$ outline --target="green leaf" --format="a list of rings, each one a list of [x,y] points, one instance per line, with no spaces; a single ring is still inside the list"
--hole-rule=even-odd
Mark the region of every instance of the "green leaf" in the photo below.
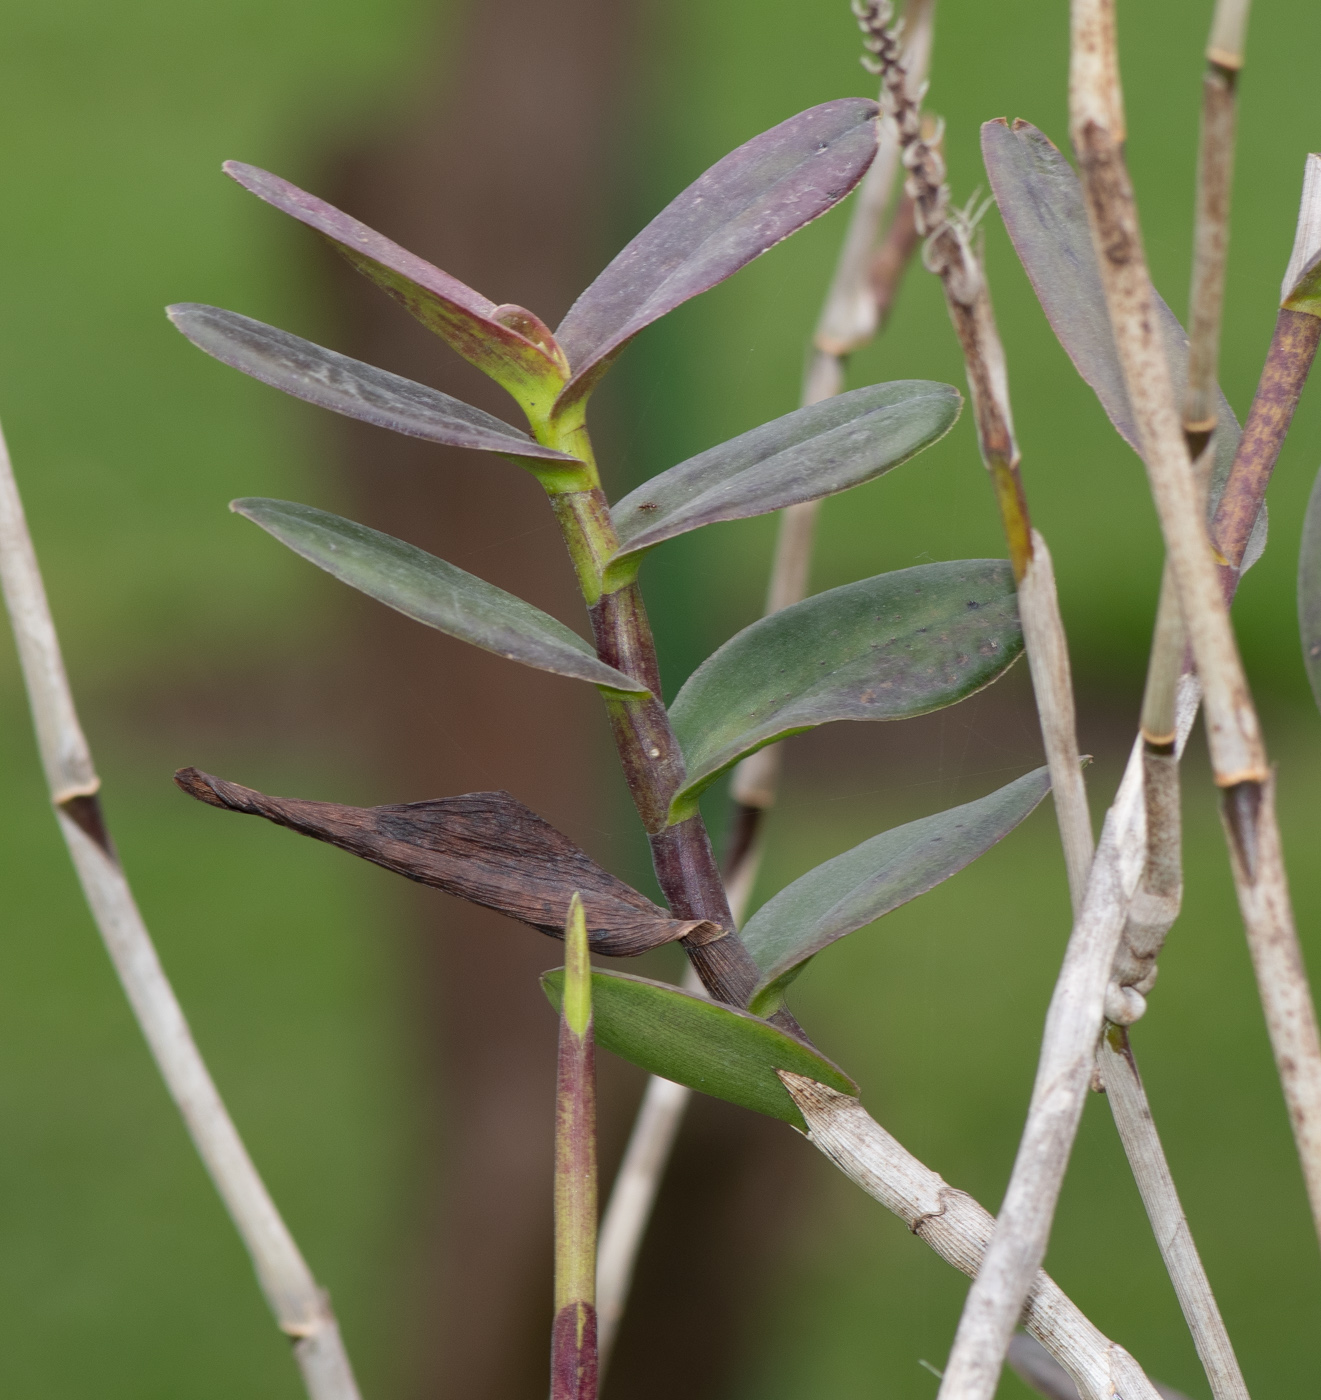
[[[833,720],[899,720],[953,704],[994,681],[1017,658],[1023,644],[1011,567],[1003,560],[967,560],[926,565],[886,574],[822,593],[752,624],[711,655],[683,685],[669,713],[687,764],[687,780],[672,801],[670,819],[675,823],[695,813],[699,794],[727,767],[764,745]]]
[[[170,320],[194,345],[226,364],[285,393],[352,418],[437,443],[498,453],[533,471],[545,480],[583,486],[587,471],[579,460],[544,446],[502,420],[439,391],[347,357],[250,318],[203,304],[179,304],[166,308]]]
[[[1317,705],[1321,707],[1321,473],[1319,473],[1311,493],[1304,520],[1298,579],[1298,607],[1304,662]]]
[[[592,1008],[596,1043],[649,1072],[707,1094],[780,1119],[805,1131],[805,1121],[775,1071],[783,1070],[802,1075],[846,1095],[857,1096],[859,1087],[831,1061],[765,1020],[662,983],[623,974],[592,972]],[[542,986],[557,1011],[563,996],[564,968],[542,974]]]
[[[1092,388],[1113,425],[1134,451],[1140,452],[1140,442],[1116,350],[1080,182],[1066,158],[1042,132],[1026,121],[985,123],[980,131],[984,163],[1005,227],[1054,333],[1086,383]],[[1241,430],[1232,409],[1217,387],[1218,423],[1214,444],[1215,454],[1208,494],[1208,519],[1216,511],[1237,451]],[[1182,400],[1187,377],[1188,337],[1170,308],[1156,294],[1155,311],[1178,401]],[[1250,535],[1240,574],[1261,558],[1266,543],[1267,514],[1264,504]]]
[[[773,897],[748,921],[741,935],[761,974],[750,1008],[762,1016],[773,1014],[782,1000],[784,990],[817,952],[921,895],[970,864],[1014,829],[1040,802],[1050,787],[1049,770],[1043,766],[979,800],[891,829],[818,866]]]
[[[963,400],[952,386],[921,380],[882,384],[855,390],[796,411],[724,443],[660,474],[620,501],[611,512],[621,543],[618,559],[637,555],[659,543],[710,523],[749,517],[838,493],[879,476],[911,458],[944,435],[956,420]]]
[[[751,139],[718,162],[672,201],[612,261],[575,302],[554,334],[572,366],[573,378],[561,393],[560,410],[583,399],[632,337],[682,303],[710,289],[842,200],[864,175],[877,147],[877,104],[865,99],[847,98],[828,102],[800,113]]]
[[[491,652],[546,671],[580,679],[617,691],[646,693],[643,686],[598,659],[587,642],[557,620],[515,596],[405,542],[326,512],[305,505],[260,498],[233,501],[230,508],[257,524],[294,551],[342,581],[411,618]]]

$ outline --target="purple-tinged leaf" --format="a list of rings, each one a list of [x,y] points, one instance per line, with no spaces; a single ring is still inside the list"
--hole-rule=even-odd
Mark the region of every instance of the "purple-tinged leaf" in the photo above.
[[[901,464],[943,436],[956,421],[963,399],[954,387],[920,380],[876,385],[842,394],[786,415],[671,468],[632,492],[610,510],[622,545],[617,558],[639,554],[661,542],[710,523],[745,518],[838,493],[875,478]]]
[[[1006,836],[1034,810],[1050,788],[1049,771],[1044,766],[976,801],[891,829],[816,867],[777,894],[755,913],[740,933],[761,974],[748,1009],[761,1016],[772,1015],[783,1000],[783,992],[816,953],[905,904],[959,872]]]
[[[1319,472],[1311,493],[1304,520],[1298,578],[1298,609],[1305,667],[1317,704],[1321,707],[1321,472]]]
[[[708,657],[683,685],[670,708],[670,718],[685,759],[688,776],[671,801],[671,823],[693,815],[701,792],[726,768],[765,745],[835,720],[900,720],[954,704],[997,679],[1016,659],[1023,647],[1012,569],[1007,561],[990,559],[936,563],[894,572],[823,592],[753,623]]]
[[[227,174],[264,201],[322,234],[352,265],[389,294],[466,359],[500,382],[524,407],[532,418],[546,418],[555,395],[568,376],[568,364],[554,337],[534,313],[513,305],[499,305],[348,215],[273,174],[239,162],[229,161],[223,167]]]
[[[855,1098],[859,1087],[832,1061],[766,1020],[663,983],[619,973],[595,971],[592,977],[592,1012],[596,1043],[653,1074],[806,1129],[802,1116],[777,1074],[781,1070],[798,1074]],[[563,994],[564,969],[554,969],[540,978],[548,999],[558,1010]]]
[[[711,288],[839,202],[861,179],[876,152],[877,104],[864,99],[840,99],[807,110],[757,136],[722,159],[685,190],[633,239],[576,301],[556,332],[574,374],[560,399],[565,405],[588,394],[612,359],[634,335],[687,300]]]
[[[360,808],[340,804],[273,797],[186,767],[174,779],[187,794],[218,808],[254,815],[330,844],[408,878],[501,913],[557,938],[562,937],[573,894],[581,892],[592,949],[613,956],[632,956],[683,937],[704,943],[722,932],[707,922],[677,920],[599,866],[568,838],[506,792],[488,792],[407,804]]]
[[[989,180],[1009,236],[1056,336],[1086,383],[1092,388],[1113,425],[1136,452],[1141,448],[1115,345],[1080,183],[1068,160],[1041,131],[1023,120],[1011,125],[1000,119],[982,125],[982,149]],[[1218,423],[1209,496],[1209,513],[1214,514],[1237,452],[1242,430],[1229,404],[1217,387]],[[1182,326],[1158,294],[1153,297],[1178,401],[1182,399],[1187,376],[1188,340]],[[1266,511],[1264,505],[1245,552],[1243,571],[1258,560],[1266,544]]]
[[[495,417],[439,391],[324,348],[302,338],[241,315],[205,305],[177,304],[166,309],[171,321],[188,340],[214,358],[288,394],[352,418],[437,443],[499,453],[539,473],[582,467],[578,460],[537,443],[525,433]]]
[[[599,659],[588,642],[557,620],[519,598],[404,541],[310,506],[261,498],[245,498],[231,503],[231,509],[258,525],[289,548],[343,582],[411,618],[495,654],[540,669],[620,691],[645,694],[646,687]]]

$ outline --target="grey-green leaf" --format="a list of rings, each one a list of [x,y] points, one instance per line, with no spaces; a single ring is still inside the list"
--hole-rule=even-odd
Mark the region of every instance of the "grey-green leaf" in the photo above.
[[[804,1076],[849,1096],[857,1096],[858,1086],[831,1061],[765,1020],[668,985],[624,974],[593,971],[592,1002],[596,1043],[651,1073],[805,1129],[805,1121],[775,1071],[783,1070]],[[542,986],[558,1011],[563,991],[563,968],[542,975]]]
[[[704,788],[741,757],[771,742],[833,720],[889,720],[910,717],[953,704],[994,681],[1017,657],[1023,646],[1013,575],[1003,560],[968,560],[925,565],[867,579],[822,593],[750,625],[703,662],[677,694],[669,714],[687,764],[687,780],[671,802],[671,822],[691,815]]]
[[[166,309],[173,324],[198,348],[244,373],[293,396],[350,417],[433,442],[500,453],[540,473],[556,468],[582,469],[577,459],[535,442],[531,437],[496,417],[434,389],[358,361],[237,313],[199,304],[177,304]]]
[[[1049,770],[1043,766],[979,800],[891,829],[818,866],[770,899],[747,923],[741,935],[761,974],[750,1008],[759,1015],[771,1015],[782,1000],[784,990],[816,953],[843,937],[866,926],[957,873],[1000,841],[1033,811],[1050,788]]]
[[[989,180],[1009,236],[1054,332],[1080,374],[1096,394],[1113,425],[1135,451],[1140,451],[1139,439],[1115,346],[1080,183],[1068,160],[1041,131],[1028,122],[995,120],[982,126],[982,149]],[[1224,395],[1217,388],[1218,422],[1208,508],[1213,514],[1228,478],[1241,435],[1239,424]],[[1177,396],[1182,396],[1187,374],[1188,340],[1181,324],[1157,294],[1156,311]],[[1244,572],[1259,559],[1266,545],[1267,514],[1264,504],[1249,540],[1240,572]]]
[[[349,585],[409,617],[486,650],[531,666],[619,691],[646,691],[640,684],[596,658],[587,642],[559,621],[513,595],[403,541],[332,514],[304,505],[258,497],[234,501],[230,508],[254,522],[303,557]]]
[[[838,493],[884,474],[944,436],[956,420],[963,400],[955,388],[935,382],[918,380],[881,384],[855,390],[788,414],[671,468],[637,489],[611,508],[623,556],[634,555],[668,539],[710,523],[749,517]]]
[[[845,97],[806,110],[751,139],[718,162],[678,196],[629,243],[578,298],[555,333],[573,369],[573,379],[561,393],[561,407],[584,396],[631,337],[689,299],[708,290],[838,203],[860,180],[874,157],[877,141],[877,105],[865,99]]]
[[[1318,473],[1305,514],[1298,577],[1298,609],[1305,666],[1317,704],[1321,707],[1321,473]]]

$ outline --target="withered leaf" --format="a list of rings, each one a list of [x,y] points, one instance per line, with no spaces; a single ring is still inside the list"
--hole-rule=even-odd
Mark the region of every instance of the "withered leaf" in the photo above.
[[[599,866],[576,844],[506,792],[484,792],[406,804],[359,808],[340,804],[273,797],[186,767],[175,774],[175,781],[187,794],[216,807],[264,817],[279,825],[329,843],[401,875],[517,919],[561,940],[573,892],[581,893],[592,950],[614,956],[634,956],[662,944],[686,938],[699,945],[724,935],[722,929],[707,921],[679,921]]]

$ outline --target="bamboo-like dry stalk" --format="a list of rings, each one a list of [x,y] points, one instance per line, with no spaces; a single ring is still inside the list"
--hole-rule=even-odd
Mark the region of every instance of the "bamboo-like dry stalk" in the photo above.
[[[1066,643],[1048,551],[1039,533],[1030,527],[1009,403],[1004,359],[981,263],[958,221],[942,217],[947,201],[940,159],[913,138],[904,151],[919,221],[941,219],[927,243],[926,264],[941,275],[950,314],[963,346],[983,458],[994,479],[1019,584],[1019,605],[1045,746],[1049,759],[1075,915],[1081,910],[1094,851],[1076,737],[1076,720]],[[1106,989],[1105,1009],[1127,1022],[1146,1009],[1142,994],[1154,978],[1154,959],[1177,913],[1181,891],[1177,759],[1144,743],[1142,759],[1147,851],[1141,880],[1126,921],[1120,964]],[[1164,619],[1175,627],[1159,627],[1151,674],[1155,687],[1154,706],[1161,711],[1166,744],[1173,750],[1175,689],[1185,650],[1176,602],[1171,593]],[[1111,1100],[1125,1146],[1140,1139],[1130,1099]],[[1210,1300],[1210,1316],[1194,1318],[1201,1333],[1224,1332],[1208,1285],[1194,1301]],[[915,132],[914,113],[900,119],[901,132]],[[883,62],[888,47],[884,36],[877,36],[876,52]],[[1134,1159],[1134,1172],[1142,1171],[1145,1162]],[[1218,314],[1210,330],[1218,334]]]
[[[903,1220],[909,1229],[949,1263],[971,1277],[977,1275],[996,1225],[994,1218],[970,1196],[950,1185],[910,1154],[867,1114],[859,1102],[803,1077],[782,1071],[780,1075],[807,1122],[809,1140],[866,1192]],[[1023,1325],[1068,1372],[1084,1400],[1159,1400],[1158,1393],[1129,1353],[1102,1335],[1045,1273],[1037,1271],[1022,1308]]]
[[[1180,435],[1166,360],[1155,338],[1151,291],[1132,190],[1122,155],[1122,129],[1112,0],[1074,0],[1074,51],[1077,58],[1071,89],[1071,129],[1080,161],[1093,234],[1125,382],[1132,402],[1180,604],[1205,696],[1208,735],[1217,785],[1226,790],[1223,806],[1241,908],[1317,1230],[1321,1235],[1321,1041],[1298,946],[1278,838],[1269,770],[1256,714],[1238,655],[1205,529],[1198,491]],[[1218,31],[1217,50],[1227,34],[1241,29],[1246,10],[1239,4]],[[1095,69],[1086,53],[1098,47],[1107,57]]]
[[[198,1151],[250,1255],[260,1286],[282,1331],[292,1339],[294,1355],[311,1400],[358,1400],[359,1393],[327,1293],[319,1287],[257,1172],[207,1070],[145,926],[105,826],[97,797],[100,784],[75,708],[51,614],[4,439],[0,433],[0,581],[13,627],[44,769],[55,812],[90,909],[145,1039]]]
[[[1124,133],[1114,42],[1113,0],[1073,0],[1074,65],[1071,86],[1071,128],[1117,348],[1161,522],[1183,616],[1203,684],[1213,767],[1219,787],[1264,783],[1268,770],[1263,744],[1215,572],[1174,397],[1170,374],[1152,310],[1152,295],[1133,196],[1122,152]]]
[[[1010,1366],[1024,1383],[1048,1400],[1077,1400],[1078,1389],[1068,1374],[1034,1338],[1023,1332],[1017,1332],[1011,1340],[1007,1358]],[[1154,1380],[1152,1384],[1162,1400],[1189,1400],[1183,1393]]]
[[[1190,293],[1188,378],[1183,407],[1183,426],[1190,455],[1196,460],[1206,447],[1216,427],[1217,407],[1216,392],[1233,167],[1236,117],[1236,80],[1243,63],[1243,43],[1250,0],[1218,0],[1206,53],[1195,218],[1194,258]]]
[[[1211,1387],[1214,1400],[1249,1400],[1248,1391],[1185,1216],[1162,1148],[1126,1031],[1112,1025],[1103,1036],[1098,1054],[1102,1080],[1159,1247]]]
[[[1115,1010],[1111,979],[1126,927],[1128,912],[1146,863],[1143,740],[1138,736],[1104,825],[1082,909],[1076,920],[1048,1014],[1042,1054],[1025,1129],[993,1241],[968,1298],[942,1385],[942,1396],[992,1395],[1005,1351],[1045,1246],[1011,1310],[1004,1300],[1020,1284],[1023,1257],[1049,1229],[1067,1156],[1095,1067],[1095,1051],[1107,1007]],[[1176,707],[1176,753],[1183,748],[1195,718],[1199,696],[1198,682],[1190,674],[1181,681]],[[1001,1229],[1006,1218],[1019,1224],[1018,1234],[1006,1236]],[[985,1385],[987,1389],[944,1389],[952,1383],[962,1387]]]
[[[1265,754],[1210,551],[1163,347],[1159,342],[1135,207],[1121,148],[1124,137],[1112,0],[1072,0],[1071,126],[1114,335],[1166,541],[1167,555],[1205,694],[1213,771],[1226,799],[1234,864],[1270,1029],[1318,1227],[1321,1223],[1321,1047],[1297,949],[1270,800]],[[1075,925],[1052,1003],[1028,1120],[991,1247],[967,1300],[940,1392],[942,1400],[991,1400],[1012,1330],[1042,1256],[1090,1075],[1104,1008],[1105,983],[1119,945],[1130,889],[1111,830],[1112,808],[1082,913]]]

